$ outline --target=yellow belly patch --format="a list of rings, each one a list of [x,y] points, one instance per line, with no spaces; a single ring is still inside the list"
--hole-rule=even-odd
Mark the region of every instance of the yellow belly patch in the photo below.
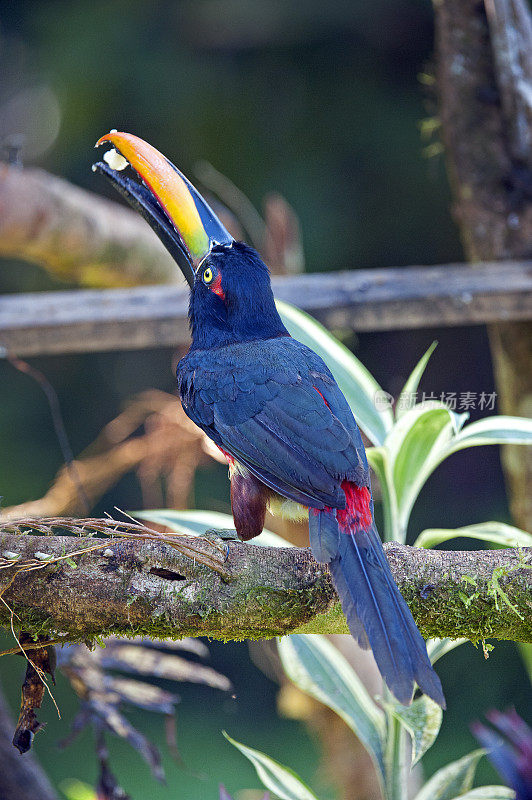
[[[268,510],[274,515],[286,519],[294,521],[303,521],[307,519],[308,515],[308,509],[295,501],[276,495],[269,499],[268,504]]]

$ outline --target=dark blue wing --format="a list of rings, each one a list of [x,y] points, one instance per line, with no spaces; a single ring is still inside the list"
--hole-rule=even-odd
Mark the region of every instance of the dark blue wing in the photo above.
[[[184,410],[217,444],[230,453],[262,481],[281,494],[310,507],[344,507],[345,498],[339,484],[346,478],[362,485],[368,485],[368,467],[360,434],[348,405],[325,364],[313,351],[289,337],[228,345],[213,351],[192,351],[180,363],[177,376]]]

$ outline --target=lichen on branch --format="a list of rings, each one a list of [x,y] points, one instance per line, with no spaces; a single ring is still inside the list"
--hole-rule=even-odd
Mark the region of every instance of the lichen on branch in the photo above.
[[[133,537],[119,538],[31,535],[47,524],[25,521],[25,534],[15,533],[8,523],[0,524],[0,592],[5,604],[1,604],[0,625],[18,627],[35,635],[48,635],[68,641],[92,641],[95,637],[113,634],[124,636],[143,635],[159,638],[180,638],[186,636],[208,636],[225,640],[262,639],[297,631],[320,633],[343,633],[348,631],[327,568],[316,563],[307,548],[273,548],[235,542],[212,542],[202,538],[158,535],[138,524]],[[466,637],[474,641],[493,638],[532,642],[532,548],[482,551],[432,551],[392,543],[384,546],[394,577],[425,637]],[[117,524],[109,520],[93,520],[93,529],[113,535]],[[64,531],[79,531],[84,521],[54,520]],[[32,570],[21,570],[23,564],[33,564]]]

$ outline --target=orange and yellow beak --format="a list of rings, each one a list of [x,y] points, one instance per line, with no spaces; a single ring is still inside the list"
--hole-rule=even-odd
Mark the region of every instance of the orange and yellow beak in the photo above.
[[[233,239],[200,194],[180,171],[163,155],[150,144],[131,134],[120,132],[111,132],[98,139],[97,146],[109,142],[123,159],[112,152],[104,155],[104,162],[99,162],[93,166],[94,170],[103,174],[109,179],[126,199],[149,223],[179,264],[188,282],[192,286],[196,269],[215,244],[231,246]],[[137,182],[121,171],[128,163],[142,182]]]

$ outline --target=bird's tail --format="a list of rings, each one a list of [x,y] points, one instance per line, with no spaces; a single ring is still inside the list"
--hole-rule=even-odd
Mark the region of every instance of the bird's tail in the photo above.
[[[313,554],[318,561],[329,563],[331,574],[351,633],[363,649],[371,648],[378,667],[387,685],[399,702],[406,705],[411,702],[415,681],[421,690],[444,708],[445,701],[440,681],[429,660],[425,642],[418,630],[411,613],[395,583],[372,517],[366,529],[359,529],[361,519],[348,516],[345,510],[326,509],[318,512],[311,511],[309,522],[310,541]]]

